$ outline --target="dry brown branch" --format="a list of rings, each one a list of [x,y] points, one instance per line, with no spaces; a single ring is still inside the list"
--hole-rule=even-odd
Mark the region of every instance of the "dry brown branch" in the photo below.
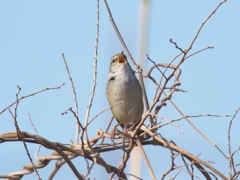
[[[192,48],[193,45],[202,29],[205,24],[219,8],[226,0],[223,1],[219,3],[219,4],[206,19],[201,25],[197,31],[196,35],[195,36],[187,49],[183,51],[177,44],[177,43],[170,40],[174,45],[175,43],[176,48],[180,50],[183,54],[182,58],[181,59],[177,65],[176,64],[175,68],[165,81],[163,85],[164,88],[161,89],[157,96],[154,100],[152,104],[149,109],[151,111],[158,101],[163,93],[167,96],[164,91],[164,89],[169,81],[175,73],[175,72],[184,61],[185,61],[186,57],[190,57],[191,55],[187,56],[187,55]],[[214,146],[226,157],[226,156],[216,144],[211,141],[198,130],[186,117],[187,122],[205,139]],[[184,116],[182,112],[174,104],[169,98],[170,101],[182,116]],[[145,115],[141,122],[137,128],[138,130],[144,121],[146,118],[146,116]],[[163,105],[166,105],[163,103],[159,105],[156,110],[158,112]],[[195,54],[201,51],[201,50],[192,54],[192,55]],[[154,81],[152,77],[151,80],[153,80]],[[157,86],[160,86],[160,82],[159,85]],[[157,81],[153,82],[156,83],[156,82]],[[173,86],[174,88],[174,85]]]
[[[170,100],[171,103],[180,114],[184,117],[186,118],[184,118],[193,128],[194,129],[207,141],[211,144],[217,149],[218,149],[219,153],[220,152],[226,159],[227,157],[221,149],[214,143],[208,138],[199,130],[198,130],[196,126],[194,126],[192,122],[185,117],[185,116],[175,104],[176,103],[172,103],[174,102]]]
[[[113,172],[114,172],[120,177],[125,177],[124,173],[120,171],[116,168],[113,166],[109,165],[99,156],[92,156],[88,155],[91,154],[92,150],[91,149],[85,150],[85,152],[82,151],[84,150],[78,151],[71,148],[63,145],[59,143],[54,143],[47,140],[39,136],[30,134],[30,133],[25,132],[21,132],[22,136],[25,141],[26,138],[26,142],[29,142],[28,138],[32,140],[30,141],[36,143],[40,144],[46,148],[54,150],[56,150],[56,152],[52,153],[50,157],[48,158],[44,156],[44,157],[37,159],[40,161],[34,165],[36,169],[45,167],[49,162],[50,161],[54,159],[60,159],[64,158],[64,159],[68,164],[76,176],[80,179],[83,177],[78,173],[78,172],[67,156],[71,155],[72,156],[82,156],[96,163],[101,165],[105,168],[108,173]],[[0,135],[0,142],[15,141],[20,141],[17,136],[17,132],[9,132]],[[10,176],[18,176],[19,179],[21,177],[19,176],[23,174],[21,173],[28,174],[33,172],[33,167],[32,165],[27,165],[23,167],[24,172],[18,172],[10,174]],[[0,178],[2,177],[1,175]]]
[[[231,180],[237,180],[237,178],[238,178],[240,174],[240,170],[238,171],[237,171],[233,174],[232,178],[229,179]]]
[[[104,167],[108,173],[113,172],[119,176],[119,177],[126,178],[126,176],[122,170],[120,170],[113,166],[109,165],[101,158],[99,154],[95,154],[97,152],[94,148],[90,148],[83,150],[81,144],[77,146],[78,145],[74,145],[69,147],[63,145],[59,143],[54,143],[47,140],[39,136],[30,134],[30,133],[25,132],[21,132],[22,136],[22,137],[26,142],[30,142],[40,144],[46,148],[54,150],[57,152],[53,152],[49,158],[44,156],[45,157],[40,157],[38,158],[39,162],[34,165],[36,169],[45,167],[51,160],[55,159],[55,160],[64,158],[64,159],[68,164],[76,176],[81,179],[81,176],[76,169],[67,156],[82,156]],[[9,132],[0,135],[0,142],[16,141],[20,141],[17,135],[17,132]],[[16,176],[21,179],[20,175],[24,174],[28,174],[33,172],[33,165],[27,165],[22,169],[25,171],[10,174],[9,176]],[[91,144],[95,144],[99,139],[103,137],[104,136],[100,135],[99,136],[90,140]],[[88,142],[89,141],[85,141],[84,144],[88,147],[89,147]],[[75,150],[75,148],[70,148],[73,147],[77,147],[82,150]],[[90,156],[90,154],[92,154],[95,156]],[[105,150],[109,152],[109,149]],[[98,151],[99,152],[104,152],[102,151]],[[0,178],[2,177],[1,175]]]
[[[171,163],[170,167],[166,172],[162,174],[162,178],[160,179],[162,180],[171,172],[175,169],[175,165],[174,160],[175,159],[174,155],[173,150],[169,148],[169,149],[171,153],[171,157],[170,155],[171,159]]]
[[[169,42],[173,43],[177,49],[178,49],[183,53],[185,54],[186,52],[183,50],[181,50],[183,49],[179,47],[176,42],[175,42],[171,39],[170,38]]]
[[[164,87],[166,87],[171,78],[172,78],[177,70],[179,71],[180,72],[176,75],[175,80],[176,83],[172,85],[172,89],[173,88],[178,85],[179,85],[179,77],[181,74],[181,70],[178,70],[179,68],[179,66],[177,66],[169,64],[164,64],[164,66],[170,66],[174,69],[170,75],[167,78],[164,82],[162,88],[161,88],[159,93],[158,94],[154,99],[151,105],[147,111],[148,112],[144,115],[143,116],[141,121],[136,128],[135,132],[134,130],[133,138],[136,135],[137,131],[138,131],[145,120],[151,112],[155,106],[159,101],[161,96],[164,91]],[[171,94],[174,92],[170,90],[170,92],[169,97],[162,100],[162,104],[160,104],[157,108],[156,106],[155,112],[157,113],[164,104],[165,106],[165,102],[171,98]],[[158,87],[157,90],[158,92]]]
[[[163,72],[158,68],[159,66],[164,67],[167,69],[168,68],[176,69],[177,70],[176,73],[174,71],[175,76],[174,81],[177,83],[181,82],[179,81],[179,77],[180,77],[182,71],[181,70],[180,68],[176,67],[176,65],[165,63],[159,63],[161,64],[156,64],[150,68],[150,70],[145,74],[142,76],[146,78],[146,77],[150,78],[153,81],[154,85],[155,83],[158,87],[161,83],[158,84],[155,79],[151,76],[152,71],[156,68],[159,70],[165,79],[165,80],[169,79],[163,74],[166,72]],[[155,63],[155,62],[151,60],[151,61]],[[148,59],[150,59],[149,56]]]
[[[180,64],[185,60],[185,57],[188,52],[188,50],[183,56],[177,66],[170,64],[157,64],[153,66],[152,67],[144,77],[149,77],[158,87],[156,91],[156,96],[154,97],[156,97],[152,105],[155,105],[158,101],[158,99],[160,99],[162,92],[166,97],[162,100],[161,104],[157,105],[155,108],[154,114],[157,114],[162,107],[165,106],[166,106],[166,100],[169,100],[171,103],[179,113],[183,116],[185,116],[184,115],[176,105],[171,101],[171,97],[174,91],[175,90],[180,90],[182,89],[173,89],[177,86],[181,84],[180,83],[179,78],[181,74],[181,70],[179,68]],[[174,69],[172,73],[172,74],[169,75],[165,81],[164,84],[159,93],[158,92],[158,89],[160,89],[160,84],[162,83],[157,84],[156,80],[151,76],[151,73],[154,68],[159,67],[157,66],[162,66],[167,68],[171,67]],[[185,119],[199,134],[211,144],[215,147],[227,158],[226,156],[220,148],[214,143],[210,140],[202,133],[186,118]],[[169,94],[167,94],[164,92],[164,88],[166,87],[168,81],[172,78],[173,74],[175,74],[176,70],[179,70],[179,73],[176,73],[175,78],[175,82],[171,87]],[[201,51],[202,50],[192,53],[195,54]],[[166,71],[163,72],[163,73],[164,74]],[[205,47],[203,50],[206,49]],[[157,96],[157,92],[158,94]],[[160,81],[161,83],[161,80]],[[152,107],[153,109],[153,106]]]
[[[179,126],[172,123],[184,119],[203,137],[220,151],[225,156],[226,156],[218,147],[198,130],[187,118],[192,117],[213,116],[220,117],[229,117],[229,115],[212,115],[208,114],[188,116],[184,115],[177,106],[170,100],[176,91],[184,91],[177,87],[181,85],[179,78],[181,74],[180,66],[188,58],[212,47],[207,47],[199,50],[189,55],[189,53],[197,39],[202,29],[205,24],[226,0],[222,1],[212,12],[201,25],[197,31],[193,39],[187,49],[183,50],[178,44],[171,39],[170,40],[181,53],[177,55],[168,63],[155,63],[147,54],[147,58],[154,64],[144,77],[149,78],[156,86],[156,90],[154,98],[150,105],[148,100],[147,95],[143,81],[142,71],[139,65],[136,64],[115,23],[108,5],[107,0],[104,0],[106,6],[109,14],[109,18],[118,37],[138,73],[141,86],[143,90],[143,97],[146,111],[141,120],[134,131],[122,132],[116,133],[112,140],[110,134],[99,130],[97,136],[90,139],[88,136],[88,125],[109,108],[103,110],[95,116],[89,121],[90,113],[94,98],[97,79],[98,40],[99,34],[99,0],[97,0],[97,12],[96,35],[94,58],[94,73],[92,89],[86,113],[84,128],[79,120],[77,96],[74,85],[64,55],[62,55],[72,87],[76,111],[74,111],[70,108],[61,114],[66,114],[69,110],[73,113],[77,123],[76,138],[76,142],[78,142],[81,127],[82,131],[80,143],[73,143],[67,146],[57,142],[51,142],[41,136],[32,134],[27,132],[20,131],[17,121],[17,108],[21,99],[32,96],[41,92],[52,89],[59,89],[62,85],[58,87],[45,89],[29,95],[18,98],[19,93],[17,93],[17,100],[2,111],[0,114],[13,105],[17,104],[14,113],[9,110],[13,117],[15,123],[16,131],[0,134],[0,143],[15,141],[22,141],[31,160],[30,155],[27,150],[26,143],[35,143],[53,151],[51,155],[37,158],[37,164],[25,165],[22,171],[12,173],[8,175],[0,175],[0,178],[20,179],[26,174],[32,173],[40,168],[44,168],[53,160],[57,161],[54,168],[49,177],[52,180],[62,165],[67,164],[78,179],[86,179],[95,163],[103,167],[107,173],[112,173],[110,179],[116,178],[121,179],[127,179],[127,175],[136,176],[133,174],[126,174],[125,171],[130,156],[135,146],[139,146],[152,179],[157,179],[152,168],[152,166],[144,150],[143,146],[147,145],[163,147],[169,149],[171,156],[170,155],[171,164],[168,170],[162,175],[162,179],[175,173],[173,179],[177,177],[180,172],[186,172],[193,179],[194,177],[199,178],[196,173],[198,171],[208,180],[212,179],[211,175],[216,179],[218,175],[221,179],[228,180],[225,176],[211,165],[209,161],[205,161],[178,146],[172,142],[158,136],[157,130],[162,127],[169,124],[175,125],[181,134]],[[238,112],[236,112],[229,124],[228,141],[229,154],[228,156],[230,169],[229,170],[229,175],[232,180],[239,176],[239,171],[236,171],[233,159],[233,155],[240,150],[238,149],[232,153],[231,150],[230,133],[233,120]],[[122,159],[118,167],[113,166],[109,164],[101,157],[101,153],[113,152],[118,150],[123,152]],[[162,107],[167,105],[170,102],[181,115],[181,117],[176,119],[170,120],[160,116],[158,114]],[[87,170],[85,177],[74,165],[71,160],[77,157],[85,158]],[[175,159],[182,157],[184,164],[179,166],[175,165]],[[161,77],[154,78],[151,74],[156,69],[161,73]],[[149,129],[143,124],[147,117],[150,119],[151,128]],[[157,117],[168,122],[160,125],[157,122]],[[177,59],[181,59],[174,66],[173,62]],[[189,163],[186,162],[184,158],[188,159]],[[165,90],[169,90],[167,94]],[[148,139],[143,137],[148,136]]]
[[[54,168],[49,177],[48,180],[52,180],[58,171],[62,166],[63,165],[67,162],[64,160],[58,160],[55,164]],[[68,157],[69,159],[70,160],[74,159],[76,156],[72,156]]]
[[[222,179],[227,180],[228,180],[223,174],[214,168],[204,161],[203,161],[190,153],[171,143],[167,143],[166,140],[163,139],[157,136],[144,126],[141,126],[141,130],[143,130],[145,131],[157,141],[156,143],[160,143],[159,145],[163,146],[164,147],[168,148],[168,147],[181,154],[185,157],[190,161],[192,162],[194,159],[195,163],[194,164],[207,179],[211,179],[207,172],[206,174],[205,171],[201,164],[208,168],[222,178]]]
[[[21,132],[21,133],[26,141],[27,142],[37,143],[42,145],[46,148],[56,150],[57,152],[52,153],[51,156],[39,158],[39,162],[34,165],[36,168],[40,168],[44,167],[52,160],[62,159],[63,155],[71,157],[66,158],[65,156],[65,160],[68,160],[78,156],[82,156],[101,165],[105,168],[108,173],[113,172],[119,176],[124,178],[123,170],[131,152],[132,148],[136,145],[133,140],[126,141],[123,145],[122,142],[118,142],[110,144],[97,145],[97,141],[104,137],[104,133],[100,134],[94,138],[89,140],[92,147],[95,143],[96,146],[89,149],[85,148],[85,152],[83,152],[82,146],[86,146],[89,147],[86,141],[79,145],[73,144],[68,147],[63,145],[59,143],[53,143],[39,136],[33,135],[29,133],[25,132]],[[155,140],[141,142],[142,145],[159,145],[169,149],[169,148],[181,154],[192,162],[194,159],[194,164],[204,175],[204,176],[208,177],[207,173],[204,173],[205,171],[201,164],[205,166],[221,177],[221,178],[226,179],[224,176],[211,166],[205,162],[196,157],[184,150],[176,146],[157,136],[146,128],[141,129],[144,130],[152,136]],[[101,152],[106,152],[119,149],[122,149],[127,147],[126,152],[127,152],[123,162],[121,163],[120,170],[117,170],[117,168],[109,165],[101,158],[90,149],[96,149],[94,150],[100,153]],[[19,141],[18,137],[16,132],[9,132],[0,135],[0,142],[15,141]],[[20,177],[21,173],[27,174],[32,172],[30,171],[26,172],[26,168],[22,168],[25,170],[20,173],[11,174],[11,176],[16,176]],[[31,169],[32,165],[27,165],[27,170]],[[89,155],[93,153],[95,154],[94,158]],[[56,171],[54,169],[53,173]]]
[[[198,37],[198,36],[202,29],[205,24],[219,8],[226,0],[223,1],[219,3],[219,4],[206,19],[201,25],[197,31],[196,35],[195,36],[187,49],[185,50],[181,59],[177,65],[175,69],[169,77],[165,82],[163,86],[165,88],[168,81],[173,75],[179,66],[183,63],[186,58],[186,56],[190,50],[191,50],[194,43]],[[188,119],[186,119],[189,124],[203,137],[214,146],[226,157],[226,156],[216,144],[211,141],[198,130]],[[157,103],[156,98],[155,100],[150,108],[151,110],[156,103]],[[163,91],[162,89],[158,95],[157,99],[159,99]],[[183,117],[184,116],[179,109],[175,106],[174,106],[180,113]],[[177,48],[179,49],[176,43],[174,43]],[[173,103],[171,100],[170,102],[173,104]],[[195,55],[197,53],[196,51]],[[139,125],[138,129],[140,127]],[[142,121],[144,121],[143,119]]]

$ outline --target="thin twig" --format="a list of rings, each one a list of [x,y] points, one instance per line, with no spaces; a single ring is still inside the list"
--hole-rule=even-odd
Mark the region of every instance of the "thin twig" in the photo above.
[[[78,104],[77,95],[73,80],[70,73],[67,62],[65,58],[64,53],[62,53],[62,57],[65,65],[65,67],[67,71],[68,76],[72,87],[73,97],[74,98],[75,110],[76,117],[78,117]],[[75,119],[76,123],[76,131],[75,140],[77,144],[78,141],[80,132],[80,128],[79,123],[80,123],[79,118],[77,118]]]
[[[106,111],[110,109],[115,106],[124,102],[124,100],[123,100],[121,101],[120,101],[113,105],[108,108],[104,109],[99,113],[96,115],[95,114],[95,118],[94,116],[88,123],[87,126],[95,119],[101,114]]]
[[[30,114],[28,113],[29,120],[36,134],[36,135],[40,135],[39,134],[36,127],[35,126],[32,121],[31,118]],[[38,153],[40,152],[41,146],[42,145],[38,145],[38,147],[34,155],[36,160],[37,158],[38,160]]]
[[[46,88],[31,94],[24,96],[21,97],[17,100],[19,101],[25,98],[36,95],[36,94],[49,90],[58,89],[62,87],[62,86],[66,84],[64,83],[60,85],[61,86],[50,88]],[[12,106],[18,102],[16,101],[14,102],[5,108],[0,112],[0,115],[6,110],[10,108]]]
[[[88,142],[87,128],[92,121],[99,115],[101,114],[101,112],[97,115],[89,122],[89,118],[92,104],[94,96],[97,83],[97,64],[98,58],[97,60],[98,55],[98,51],[99,33],[99,23],[100,17],[99,4],[99,0],[97,0],[97,10],[96,33],[95,47],[94,56],[94,74],[93,81],[92,90],[89,102],[86,113],[85,122],[85,133],[84,133]],[[89,168],[89,166],[88,165],[88,170],[86,176],[89,174],[92,169],[94,165],[94,163],[93,161]],[[90,145],[89,142],[88,144]],[[91,148],[90,146],[89,148]]]
[[[183,51],[182,48],[179,47],[176,42],[175,42],[171,39],[170,38],[169,42],[173,43],[177,49],[179,49],[182,53],[186,54],[185,53],[184,49]]]
[[[137,64],[134,60],[124,40],[122,37],[120,32],[117,27],[113,17],[110,9],[108,5],[107,0],[104,0],[105,4],[109,14],[109,19],[112,24],[113,27],[120,41],[123,46],[123,47],[127,54],[130,58],[131,61],[136,69],[140,68],[139,67],[139,65],[137,65]]]
[[[192,56],[197,54],[205,50],[209,49],[213,49],[215,47],[209,46],[207,47],[206,47],[195,52],[185,57],[185,60],[191,57]]]
[[[60,114],[63,115],[64,115],[68,113],[69,110],[74,116],[76,120],[76,121],[81,129],[83,130],[84,129],[81,123],[80,122],[79,118],[74,110],[73,111],[71,106],[70,108],[66,109],[65,111]]]
[[[89,102],[87,108],[85,120],[85,133],[84,133],[87,139],[88,139],[87,130],[88,121],[89,118],[92,105],[95,93],[95,91],[97,83],[97,68],[98,54],[98,50],[99,34],[99,21],[100,17],[99,8],[99,1],[97,1],[97,14],[96,31],[96,38],[95,43],[94,60],[94,67],[93,82],[91,94]]]
[[[171,159],[171,163],[170,167],[166,172],[162,174],[162,176],[161,180],[163,180],[169,173],[175,169],[175,161],[174,163],[175,158],[173,150],[169,147],[169,143],[165,140],[166,144],[167,145],[169,150],[170,150],[171,156],[170,155]],[[164,139],[163,136],[162,139]]]
[[[216,148],[217,148],[220,153],[226,158],[228,159],[227,157],[221,149],[214,143],[204,135],[201,131],[196,128],[196,126],[194,126],[192,122],[187,118],[186,117],[179,108],[175,105],[171,99],[170,101],[171,103],[174,107],[182,116],[183,117],[185,117],[184,119],[192,126],[194,130],[195,130],[206,140]],[[165,92],[164,94],[166,95]]]
[[[228,154],[229,170],[229,177],[231,180],[233,171],[233,169],[235,173],[236,171],[234,165],[232,154],[231,149],[231,130],[233,122],[233,121],[240,110],[240,108],[238,108],[234,114],[232,118],[229,123],[228,134]]]
[[[17,84],[18,92],[16,94],[16,105],[14,109],[14,114],[12,113],[10,109],[9,110],[14,120],[15,127],[17,132],[18,138],[18,139],[22,141],[24,147],[27,155],[32,165],[37,177],[38,177],[39,180],[41,180],[41,178],[35,166],[34,165],[34,164],[29,151],[26,143],[24,140],[24,138],[22,136],[20,128],[17,121],[17,111],[19,103],[19,96],[21,89]]]
[[[151,113],[150,112],[151,115],[164,120],[164,121],[168,121],[167,122],[166,124],[170,124],[176,127],[177,127],[177,128],[179,132],[179,133],[183,134],[185,133],[180,130],[180,126],[176,124],[172,123],[174,122],[172,121],[167,120],[167,119],[155,114]],[[160,125],[157,127],[161,127],[164,125]]]
[[[125,174],[133,177],[138,180],[143,180],[143,179],[132,174],[128,173]]]
[[[166,80],[167,78],[163,72],[162,72],[158,66],[159,66],[161,65],[157,65],[156,62],[151,59],[147,53],[146,55],[148,60],[152,62],[154,65],[154,67],[153,65],[151,69],[150,67],[150,69],[147,74],[148,74],[147,78],[149,76],[152,70],[156,67],[158,70],[162,75],[162,78],[163,76]],[[145,76],[144,74],[143,77]]]
[[[37,130],[31,119],[30,113],[28,113],[28,117],[31,124],[37,136],[38,135],[39,135]]]
[[[149,171],[151,178],[151,179],[156,180],[156,177],[149,161],[149,159],[148,159],[146,154],[139,139],[136,139],[136,142],[142,154],[144,159]]]
[[[209,164],[195,156],[175,145],[171,143],[166,143],[166,140],[163,139],[159,137],[152,132],[143,125],[141,126],[141,130],[142,130],[146,132],[151,136],[157,141],[164,147],[169,148],[169,147],[175,151],[180,153],[190,161],[196,160],[194,164],[205,177],[211,179],[209,175],[206,173],[205,173],[204,169],[201,165],[201,164],[210,169],[224,180],[229,180],[223,174],[213,167],[209,165]]]
[[[197,31],[197,32],[195,36],[190,44],[190,45],[186,51],[186,53],[188,53],[192,47],[199,35],[206,22],[213,16],[223,3],[224,3],[228,0],[223,0],[223,1],[219,3],[219,4],[212,12],[205,20],[200,26],[198,30]]]
[[[176,118],[178,119],[168,120],[160,116],[157,116],[160,118],[166,120],[164,121],[169,121],[166,123],[164,123],[158,126],[158,127],[162,127],[174,122],[179,121],[186,118],[192,118],[196,117],[194,118],[201,117],[207,117],[205,116],[214,117],[233,117],[230,115],[219,115],[207,114],[204,114],[200,115],[185,115],[184,117]]]

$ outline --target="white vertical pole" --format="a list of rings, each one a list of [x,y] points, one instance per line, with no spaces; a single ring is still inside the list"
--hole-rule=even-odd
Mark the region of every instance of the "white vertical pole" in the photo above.
[[[136,60],[140,65],[144,72],[145,70],[146,72],[146,57],[148,41],[148,32],[149,14],[150,0],[140,0],[139,7],[139,22],[138,33],[137,52],[137,56]],[[141,174],[142,162],[141,155],[138,147],[135,147],[132,153],[131,162],[131,174],[141,178]],[[129,179],[132,180],[136,180],[136,178],[132,176],[129,176]]]

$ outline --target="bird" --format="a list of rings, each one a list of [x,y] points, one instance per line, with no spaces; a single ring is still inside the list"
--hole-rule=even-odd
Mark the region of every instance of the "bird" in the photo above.
[[[122,52],[113,56],[112,56],[110,65],[107,85],[106,89],[106,93],[107,99],[111,107],[111,110],[115,118],[119,123],[124,130],[132,129],[132,131],[141,120],[144,108],[142,94],[142,89],[138,80],[135,75],[135,73],[131,67],[127,60],[127,56]]]

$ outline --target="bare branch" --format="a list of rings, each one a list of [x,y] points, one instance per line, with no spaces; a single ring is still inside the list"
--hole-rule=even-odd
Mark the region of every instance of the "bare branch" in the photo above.
[[[16,94],[16,105],[14,109],[14,114],[12,113],[10,109],[9,110],[14,120],[14,122],[18,138],[18,139],[22,141],[23,145],[23,146],[30,161],[33,166],[33,170],[35,171],[36,175],[37,176],[39,180],[41,180],[41,178],[37,170],[34,166],[34,164],[29,151],[27,146],[26,142],[25,142],[23,137],[19,126],[17,120],[17,111],[19,103],[19,96],[21,89],[17,84],[18,90],[18,92]]]
[[[78,140],[80,132],[80,125],[79,127],[80,122],[78,116],[78,104],[77,95],[73,80],[70,73],[67,62],[65,58],[64,53],[62,53],[62,57],[65,65],[65,67],[67,71],[68,77],[70,81],[72,88],[73,95],[75,106],[76,123],[76,132],[75,141],[78,142]]]
[[[183,118],[198,132],[198,133],[206,140],[211,144],[218,149],[221,154],[226,158],[227,158],[227,157],[219,147],[204,135],[201,131],[196,128],[196,126],[194,126],[192,122],[189,120],[185,116],[175,104],[176,103],[172,103],[174,102],[170,100],[171,103],[180,114],[184,117],[186,118]],[[166,95],[165,92],[164,94]]]
[[[108,5],[107,0],[104,0],[105,4],[109,14],[109,19],[112,24],[113,27],[120,41],[123,46],[123,47],[127,54],[130,58],[131,61],[136,69],[139,69],[139,65],[137,65],[137,64],[134,60],[124,40],[121,35],[119,30],[118,29],[114,20],[110,9]]]
[[[185,58],[185,60],[192,56],[197,54],[205,50],[209,49],[213,49],[214,47],[209,46],[207,47],[206,47],[195,52],[189,55]]]
[[[136,139],[136,142],[138,146],[139,147],[144,159],[149,171],[151,178],[151,179],[156,180],[157,179],[152,168],[148,158],[147,157],[147,156],[143,148],[140,140],[138,139]]]
[[[229,123],[228,134],[228,153],[229,169],[229,178],[233,178],[232,177],[233,170],[235,174],[236,170],[234,164],[233,158],[231,150],[231,130],[233,122],[233,121],[240,110],[240,108],[238,108],[232,118]]]
[[[191,161],[195,160],[196,164],[195,162],[194,164],[207,179],[210,179],[210,176],[206,173],[201,165],[201,164],[213,171],[215,173],[223,179],[225,180],[229,180],[223,174],[216,169],[214,168],[204,161],[203,161],[195,156],[175,145],[171,143],[166,143],[166,140],[163,139],[157,136],[152,132],[145,127],[146,126],[141,126],[141,130],[143,130],[149,134],[151,136],[157,141],[162,144],[160,145],[168,148],[169,147],[175,151],[180,153],[184,156],[189,160]]]
[[[90,123],[88,123],[88,118],[89,118],[92,105],[93,100],[95,93],[95,91],[97,83],[97,64],[98,58],[97,60],[98,53],[98,49],[99,33],[99,21],[100,17],[99,10],[99,0],[97,2],[97,14],[96,31],[96,39],[95,43],[94,60],[94,73],[92,89],[90,98],[89,103],[87,107],[85,122],[85,126],[86,126]]]
[[[196,35],[195,36],[190,44],[190,45],[186,51],[184,52],[188,53],[191,49],[193,45],[198,37],[202,29],[208,20],[213,16],[223,3],[224,3],[228,0],[223,0],[223,1],[219,3],[219,4],[212,12],[205,20],[200,26],[198,30],[197,31]]]
[[[181,52],[185,54],[185,51],[183,50],[178,46],[176,42],[174,42],[171,38],[169,41],[174,44],[176,48],[180,50]]]
[[[62,87],[62,86],[66,84],[64,83],[60,85],[61,86],[50,88],[46,88],[42,90],[36,92],[25,96],[20,97],[18,100],[19,101],[25,98],[36,95],[36,94],[49,90],[58,89]],[[6,110],[8,109],[13,105],[17,103],[17,101],[14,102],[8,106],[0,112],[0,115]]]

